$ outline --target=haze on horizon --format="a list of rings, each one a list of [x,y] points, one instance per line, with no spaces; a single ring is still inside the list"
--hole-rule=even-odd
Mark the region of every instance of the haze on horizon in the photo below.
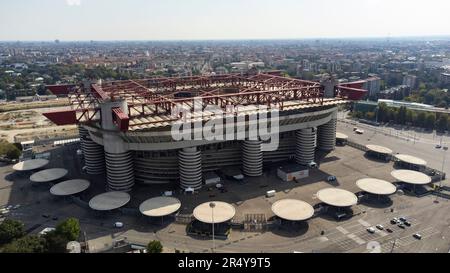
[[[59,39],[63,41],[88,40],[224,40],[241,39],[294,39],[317,38],[344,38],[438,36],[450,36],[450,17],[447,13],[450,8],[450,2],[443,0],[345,0],[339,1],[329,0],[162,0],[4,0],[0,2],[0,41],[43,41]]]

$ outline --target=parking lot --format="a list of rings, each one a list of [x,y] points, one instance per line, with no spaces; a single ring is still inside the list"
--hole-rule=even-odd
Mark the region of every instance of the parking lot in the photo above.
[[[448,252],[450,237],[450,217],[447,212],[450,206],[447,199],[439,199],[440,203],[434,203],[435,196],[418,197],[395,194],[389,203],[363,202],[353,207],[354,216],[347,220],[338,222],[333,218],[326,215],[319,215],[301,226],[274,227],[265,231],[246,232],[234,230],[226,241],[216,241],[217,252],[370,252],[374,251],[389,252]],[[131,216],[116,212],[100,217],[88,209],[82,208],[66,199],[59,199],[51,197],[46,186],[35,187],[30,184],[27,175],[12,172],[11,166],[1,166],[0,171],[0,206],[21,204],[20,208],[11,211],[9,217],[24,221],[27,228],[36,233],[46,227],[53,227],[59,219],[73,216],[79,218],[93,252],[109,249],[116,240],[125,238],[129,241],[144,244],[153,239],[161,240],[168,252],[178,249],[183,251],[202,252],[211,251],[211,240],[186,236],[185,225],[170,222],[162,223],[149,222],[145,217]],[[394,182],[390,174],[393,169],[392,163],[383,163],[366,158],[363,152],[350,147],[338,147],[335,151],[325,157],[320,163],[320,169],[311,171],[308,178],[296,182],[282,182],[272,171],[259,178],[249,178],[245,184],[229,181],[223,182],[228,192],[222,193],[216,189],[209,191],[205,189],[195,195],[179,195],[182,205],[181,213],[190,214],[194,207],[206,201],[215,200],[232,203],[236,208],[236,221],[242,221],[247,214],[264,214],[267,219],[272,218],[271,205],[278,200],[288,198],[300,199],[314,205],[319,203],[315,195],[321,188],[338,187],[355,193],[359,191],[355,183],[359,178],[372,177]],[[69,167],[69,178],[89,178],[95,186],[85,195],[86,199],[104,190],[101,179],[80,174],[75,153],[69,153],[63,149],[52,151],[52,164],[56,167]],[[160,195],[164,188],[136,187],[130,207],[136,206],[142,201],[148,198]],[[392,218],[404,216],[411,222],[411,227],[401,229],[389,223]],[[374,227],[379,224],[391,228],[393,233],[377,230],[372,234],[366,231],[368,227]],[[276,197],[266,198],[265,193],[269,190],[276,190]],[[124,229],[115,229],[112,225],[117,221],[124,223]],[[337,182],[325,182],[330,175],[336,176]],[[419,241],[411,236],[419,232],[423,238]]]

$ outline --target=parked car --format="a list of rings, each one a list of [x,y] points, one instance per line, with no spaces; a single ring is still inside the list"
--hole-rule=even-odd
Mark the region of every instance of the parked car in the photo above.
[[[406,217],[401,217],[398,219],[402,222],[406,222],[407,221]]]
[[[114,225],[115,228],[123,228],[124,224],[121,222],[116,222]]]
[[[389,222],[394,225],[395,225],[399,223],[399,219],[398,218],[394,218]]]
[[[405,221],[404,224],[405,225],[409,227],[411,226],[411,223],[407,221]]]
[[[368,228],[367,227],[367,232],[371,233],[372,234],[373,234],[377,231],[372,227]]]
[[[418,240],[421,240],[422,239],[422,235],[418,233],[417,233],[412,236]]]
[[[398,227],[402,229],[405,229],[407,227],[403,224],[398,224]]]
[[[384,230],[384,226],[380,224],[381,225],[377,225],[376,228],[380,230]]]
[[[437,149],[441,149],[443,147],[440,145],[436,145],[435,148]]]
[[[334,182],[338,179],[334,176],[329,176],[327,179],[328,182]]]
[[[393,233],[393,230],[389,228],[388,228],[385,230],[389,233]]]

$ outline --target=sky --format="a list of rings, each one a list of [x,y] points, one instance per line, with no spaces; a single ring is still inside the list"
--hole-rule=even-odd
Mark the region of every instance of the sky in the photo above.
[[[0,41],[38,41],[58,39],[62,41],[87,40],[189,40],[242,39],[285,39],[330,38],[387,37],[422,36],[433,36],[450,35],[450,1],[445,0],[259,0],[0,0]]]

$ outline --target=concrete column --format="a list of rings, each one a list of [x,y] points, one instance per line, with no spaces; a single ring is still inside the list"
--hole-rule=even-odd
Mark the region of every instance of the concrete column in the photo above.
[[[316,134],[314,128],[307,128],[309,129],[298,130],[296,133],[296,151],[295,156],[297,164],[306,165],[314,161],[315,155],[315,140]]]
[[[336,133],[337,121],[334,117],[331,121],[326,124],[323,125],[318,127],[318,148],[323,151],[331,151],[335,149],[336,143]]]
[[[200,189],[202,186],[202,164],[201,151],[198,151],[196,147],[187,148],[180,150],[178,155],[179,161],[180,186],[183,189],[192,188],[196,190]]]
[[[263,175],[263,153],[261,147],[262,141],[247,140],[242,143],[243,165],[244,176],[257,177]]]

